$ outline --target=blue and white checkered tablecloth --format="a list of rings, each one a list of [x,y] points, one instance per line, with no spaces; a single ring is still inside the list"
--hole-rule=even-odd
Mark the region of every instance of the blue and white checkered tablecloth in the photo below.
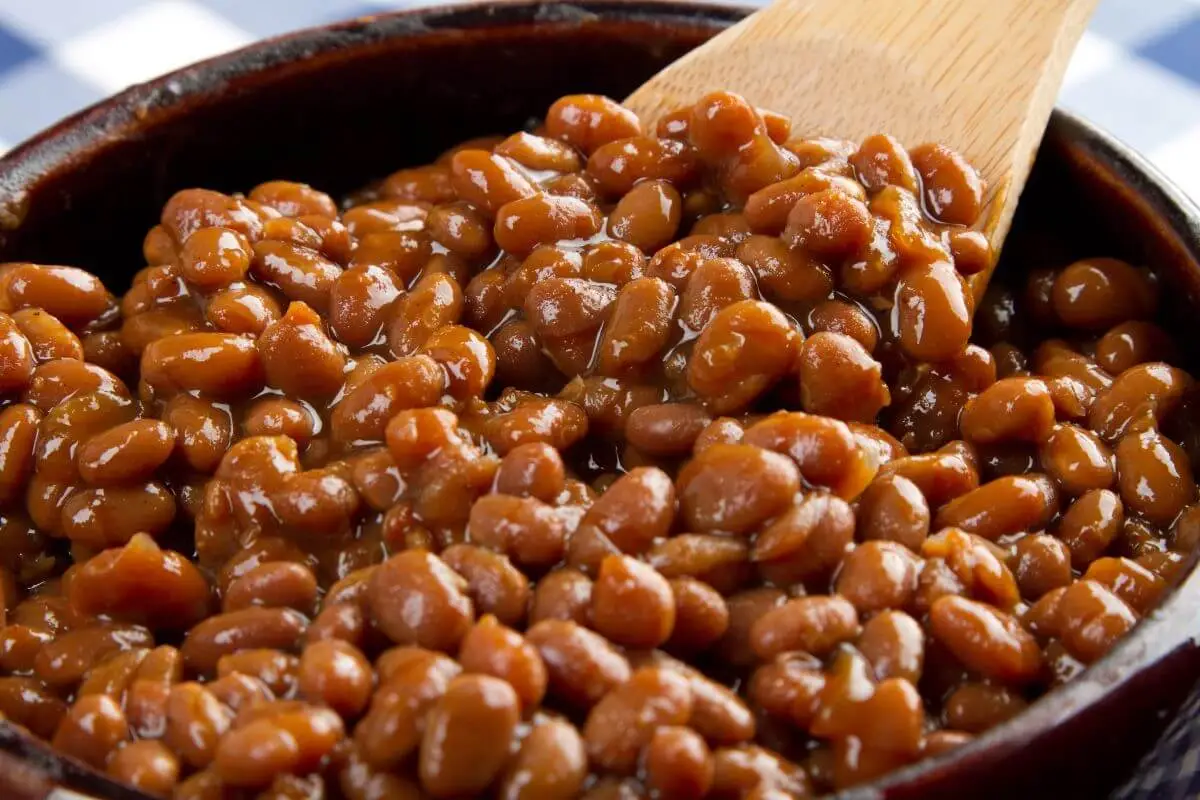
[[[0,152],[73,111],[137,82],[261,38],[304,27],[421,4],[414,0],[0,0]],[[1142,152],[1191,196],[1200,200],[1200,0],[1103,0],[1071,63],[1060,98],[1060,104],[1087,117]],[[1122,800],[1200,798],[1200,696],[1198,692],[1128,785],[1115,795]]]
[[[63,116],[131,84],[264,37],[327,22],[420,4],[418,0],[0,0],[0,152]],[[1140,150],[1193,197],[1200,198],[1200,0],[1103,0],[1069,68],[1060,101]],[[751,5],[763,0],[741,0]]]

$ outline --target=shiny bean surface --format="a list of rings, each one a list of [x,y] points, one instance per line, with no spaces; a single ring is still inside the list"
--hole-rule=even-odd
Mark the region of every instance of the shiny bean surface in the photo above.
[[[1018,222],[986,294],[972,284],[993,265],[980,175],[954,150],[875,134],[860,142],[793,137],[791,120],[718,90],[648,126],[610,97],[564,96],[524,132],[470,140],[340,199],[299,181],[267,180],[236,195],[192,187],[173,194],[141,243],[146,267],[129,271],[121,297],[78,266],[16,262],[0,266],[0,715],[66,754],[150,795],[192,799],[651,798],[769,800],[830,795],[971,741],[1102,658],[1185,577],[1200,536],[1194,465],[1200,463],[1195,384],[1154,267],[1102,256],[1057,263],[1056,216]],[[1028,234],[1048,224],[1052,247]]]

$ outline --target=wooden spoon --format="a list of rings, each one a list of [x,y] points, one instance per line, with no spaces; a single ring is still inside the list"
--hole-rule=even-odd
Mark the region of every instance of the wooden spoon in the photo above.
[[[907,147],[934,141],[958,150],[979,172],[987,187],[982,228],[997,252],[1006,235],[1071,54],[1098,0],[775,0],[771,4],[674,62],[634,92],[625,102],[646,121],[693,102],[708,92],[725,89],[742,95],[754,105],[790,116],[797,134],[859,140],[875,133],[890,133]],[[976,296],[980,296],[991,273],[990,268],[971,279]]]

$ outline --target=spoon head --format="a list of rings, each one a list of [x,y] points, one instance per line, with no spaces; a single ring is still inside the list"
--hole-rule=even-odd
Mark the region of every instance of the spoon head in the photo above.
[[[794,137],[828,136],[858,141],[877,133],[888,133],[907,147],[935,141],[953,148],[978,170],[986,188],[982,229],[997,252],[1005,236],[1050,113],[1067,61],[1097,0],[1048,0],[1042,4],[1017,0],[956,0],[939,4],[916,0],[778,0],[665,68],[632,93],[625,103],[648,122],[709,92],[723,89],[741,94],[756,106],[791,116]],[[990,268],[970,279],[979,297],[990,276]]]

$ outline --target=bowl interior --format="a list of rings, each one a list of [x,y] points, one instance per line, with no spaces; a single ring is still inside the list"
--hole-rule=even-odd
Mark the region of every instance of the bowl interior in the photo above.
[[[427,10],[364,20],[269,42],[147,84],[81,113],[0,160],[0,259],[74,264],[97,272],[115,292],[122,290],[142,263],[141,242],[166,199],[177,190],[195,185],[235,192],[276,177],[308,182],[337,196],[404,166],[425,163],[449,145],[473,136],[517,130],[562,94],[596,91],[620,98],[651,73],[745,13],[737,9],[682,3],[598,2],[577,4],[531,3]],[[1200,304],[1200,224],[1193,210],[1138,159],[1079,121],[1057,114],[1038,160],[997,275],[1010,281],[1030,269],[1093,255],[1111,255],[1157,267],[1171,286],[1169,314],[1181,344],[1192,347],[1187,318]],[[1111,785],[1138,753],[1120,745],[1154,728],[1158,711],[1178,704],[1196,673],[1195,648],[1184,629],[1200,595],[1200,578],[1192,576],[1158,618],[1147,623],[1093,673],[1092,689],[1069,687],[1034,707],[1041,708],[956,756],[913,768],[887,781],[888,797],[931,796],[973,784],[973,796],[987,795],[980,778],[1021,771],[999,758],[1053,722],[1122,721],[1111,759],[1091,749],[1075,768],[1056,750],[1021,754],[1022,770],[1054,763],[1081,788]],[[45,753],[38,762],[76,788],[116,797],[111,786]],[[1186,648],[1192,660],[1148,681],[1146,669],[1181,651]],[[0,746],[29,755],[29,742],[0,734]],[[1140,695],[1138,708],[1110,705],[1136,688]]]

